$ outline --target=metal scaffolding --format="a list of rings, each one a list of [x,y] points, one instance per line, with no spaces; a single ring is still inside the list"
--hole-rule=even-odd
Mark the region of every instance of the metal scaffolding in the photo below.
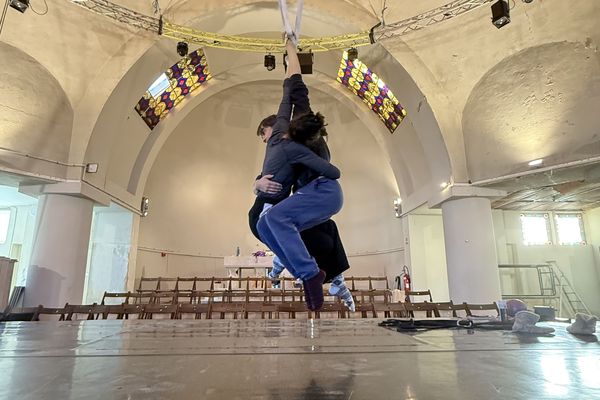
[[[411,32],[420,30],[466,13],[476,9],[495,0],[456,0],[437,8],[409,18],[390,24],[376,28],[373,33],[373,38],[377,41],[388,39],[401,36]]]
[[[91,11],[130,26],[149,31],[177,40],[209,47],[221,48],[230,50],[269,53],[283,53],[285,49],[282,40],[258,38],[234,35],[225,35],[201,31],[196,29],[174,24],[164,20],[142,14],[106,0],[70,0],[74,3]],[[418,15],[391,24],[383,25],[379,24],[370,31],[327,37],[300,40],[299,47],[304,51],[318,52],[364,46],[380,41],[404,35],[458,16],[478,8],[494,0],[455,0],[445,5]]]
[[[158,33],[160,30],[160,19],[142,14],[106,0],[72,0],[70,1],[93,12],[107,17],[127,25],[146,30]]]

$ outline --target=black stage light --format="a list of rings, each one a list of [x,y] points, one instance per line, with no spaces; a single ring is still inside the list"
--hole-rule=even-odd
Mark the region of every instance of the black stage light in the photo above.
[[[275,69],[276,67],[276,60],[275,56],[271,54],[267,54],[264,58],[264,65],[268,71],[271,71]]]
[[[188,53],[188,44],[185,42],[178,42],[177,45],[177,52],[181,57],[185,57]]]
[[[510,22],[510,14],[509,5],[507,1],[503,0],[499,0],[491,6],[492,14],[492,22],[498,29],[504,26]]]
[[[26,11],[29,6],[30,0],[10,0],[10,6],[15,9],[22,13]]]
[[[358,57],[358,52],[357,48],[353,48],[355,47],[351,48],[350,48],[347,53],[348,53],[348,59],[351,61],[353,61],[357,59]]]
[[[298,55],[299,62],[301,69],[301,74],[312,74],[313,70],[314,58],[314,53],[310,52],[300,52],[296,55]],[[285,70],[287,71],[287,51],[283,56],[283,62]]]

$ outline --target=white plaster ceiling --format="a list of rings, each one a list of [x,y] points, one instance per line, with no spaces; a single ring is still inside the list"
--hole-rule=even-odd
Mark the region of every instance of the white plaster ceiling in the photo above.
[[[597,98],[598,57],[600,0],[579,0],[575,3],[552,0],[535,0],[529,5],[517,0],[512,3],[512,23],[499,30],[491,26],[489,5],[465,15],[382,43],[411,75],[432,107],[441,129],[450,156],[455,182],[461,182],[526,170],[521,162],[532,157],[535,151],[516,148],[514,143],[524,143],[533,149],[556,155],[556,161],[578,158],[577,148],[588,154],[599,154],[591,146],[600,114],[589,112]],[[11,11],[0,40],[20,49],[41,64],[60,84],[74,112],[73,130],[64,147],[69,150],[69,160],[60,161],[81,162],[97,118],[114,88],[128,70],[159,39],[147,32],[141,32],[90,12],[65,0],[49,1],[49,14],[39,17],[29,11],[22,15]],[[161,5],[166,18],[174,22],[223,33],[256,33],[277,35],[280,28],[275,1],[237,0],[161,0]],[[305,0],[304,32],[312,37],[369,29],[376,21],[384,0]],[[387,0],[386,22],[390,23],[447,3],[450,0]],[[117,0],[116,2],[151,16],[151,0]],[[493,160],[481,150],[477,134],[479,127],[486,127],[485,147],[497,147]],[[554,74],[552,92],[547,97],[543,79],[549,70]],[[496,91],[502,82],[502,94],[495,98],[489,93]],[[498,129],[498,114],[508,129]],[[163,65],[169,65],[176,57],[169,59],[163,54]],[[509,75],[501,73],[509,64],[511,69]],[[574,111],[576,118],[570,119],[567,111]],[[242,57],[242,53],[231,53],[231,57]],[[562,143],[571,145],[566,151]]]

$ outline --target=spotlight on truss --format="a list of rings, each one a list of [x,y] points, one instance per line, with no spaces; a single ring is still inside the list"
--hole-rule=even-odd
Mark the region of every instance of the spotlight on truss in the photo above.
[[[187,43],[182,41],[177,43],[177,52],[181,57],[185,57],[188,53],[189,48]]]
[[[511,22],[510,15],[510,11],[508,2],[504,0],[499,0],[491,6],[492,14],[492,23],[499,29]]]
[[[17,10],[22,13],[26,11],[29,6],[30,0],[10,0],[10,7],[11,7]]]
[[[358,49],[354,47],[350,48],[347,52],[348,54],[348,59],[351,61],[353,61],[357,59],[358,57]]]
[[[264,58],[264,65],[267,70],[270,71],[274,70],[276,67],[276,60],[274,55],[270,54],[266,54]]]
[[[296,55],[298,55],[299,62],[301,69],[301,74],[313,74],[314,54],[311,50],[308,52],[300,52]],[[283,56],[283,62],[285,70],[287,71],[287,51]]]

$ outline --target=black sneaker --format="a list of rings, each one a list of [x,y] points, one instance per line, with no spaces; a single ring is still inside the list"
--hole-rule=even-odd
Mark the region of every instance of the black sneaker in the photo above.
[[[322,306],[324,302],[323,289],[323,284],[325,280],[326,275],[324,271],[320,270],[319,269],[319,273],[314,277],[310,279],[303,281],[304,292],[305,294],[305,299],[307,306],[311,311],[315,311],[319,310]]]

